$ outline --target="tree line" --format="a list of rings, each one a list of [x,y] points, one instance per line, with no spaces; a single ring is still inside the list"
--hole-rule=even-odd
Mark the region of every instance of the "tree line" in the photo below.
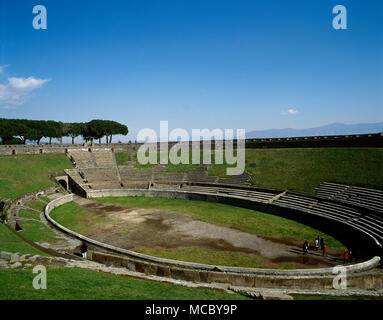
[[[36,141],[39,145],[42,138],[49,138],[49,143],[51,144],[53,138],[59,140],[62,145],[62,137],[72,137],[72,145],[76,137],[81,136],[86,142],[98,139],[101,144],[101,138],[106,137],[106,143],[112,143],[112,136],[117,134],[126,135],[128,134],[128,127],[116,121],[104,120],[94,120],[84,123],[66,123],[49,120],[48,121],[42,120],[10,119],[0,118],[0,132],[1,144],[25,144],[27,140],[32,141]]]

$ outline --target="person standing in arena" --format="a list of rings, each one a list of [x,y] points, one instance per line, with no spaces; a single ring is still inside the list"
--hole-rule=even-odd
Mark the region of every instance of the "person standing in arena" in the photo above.
[[[82,257],[86,259],[87,257],[87,246],[86,242],[82,242],[81,247],[80,245],[80,249],[82,256]]]
[[[320,241],[321,250],[323,250],[324,242],[324,240],[321,236]]]
[[[348,256],[348,251],[346,248],[344,251],[344,264],[348,263],[349,255]]]
[[[323,256],[328,256],[327,251],[327,246],[324,242],[323,244]]]

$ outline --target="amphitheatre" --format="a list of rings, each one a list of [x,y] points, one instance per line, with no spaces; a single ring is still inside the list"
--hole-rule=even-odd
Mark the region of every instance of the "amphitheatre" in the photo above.
[[[223,172],[227,165],[139,165],[135,156],[140,143],[88,144],[0,145],[0,169],[6,171],[0,179],[0,200],[6,223],[1,226],[0,242],[3,260],[9,252],[19,252],[13,259],[22,262],[33,254],[42,255],[54,265],[56,260],[63,264],[67,260],[76,267],[101,271],[135,277],[141,280],[169,286],[168,290],[179,290],[183,287],[207,291],[191,293],[202,299],[234,299],[238,298],[287,299],[294,297],[366,297],[382,299],[383,293],[383,273],[381,267],[383,252],[383,133],[361,135],[258,139],[246,139],[246,171],[239,176],[226,176]],[[334,267],[341,265],[347,269],[347,290],[333,289]],[[313,248],[316,236],[323,237],[328,247],[328,257]],[[83,240],[89,245],[88,262],[79,257],[79,246]],[[352,249],[352,261],[344,265],[343,254],[345,248]],[[302,250],[303,240],[308,240],[310,245],[309,254],[303,255]],[[0,273],[1,279],[7,279],[5,271]],[[161,296],[143,297],[137,294],[138,298],[157,298]],[[31,183],[34,178],[38,180],[37,184]]]

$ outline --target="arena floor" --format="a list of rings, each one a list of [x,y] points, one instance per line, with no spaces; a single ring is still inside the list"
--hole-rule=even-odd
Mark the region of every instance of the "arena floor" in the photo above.
[[[301,249],[302,243],[294,238],[274,239],[268,239],[234,229],[200,221],[188,214],[157,209],[129,208],[115,204],[106,204],[78,197],[75,201],[89,213],[96,215],[98,218],[102,217],[101,221],[87,229],[86,236],[99,241],[134,251],[144,248],[178,249],[185,248],[197,248],[239,254],[260,259],[265,266],[274,267],[276,263],[288,263],[297,268],[313,268],[333,266],[341,263],[342,250],[338,249],[329,250],[329,257],[323,257],[320,251],[311,250],[309,256],[304,256]]]

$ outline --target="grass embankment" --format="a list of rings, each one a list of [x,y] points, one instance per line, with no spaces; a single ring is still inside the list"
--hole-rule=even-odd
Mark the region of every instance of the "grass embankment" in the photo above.
[[[342,244],[335,239],[321,232],[297,222],[269,214],[222,204],[178,199],[134,197],[118,197],[116,198],[101,198],[97,200],[103,203],[113,203],[127,207],[144,208],[153,208],[189,214],[202,221],[236,229],[263,237],[275,239],[292,239],[302,241],[307,238],[311,241],[319,235],[325,238],[329,248],[343,248]],[[294,264],[288,263],[272,263],[261,257],[250,256],[245,254],[222,251],[218,251],[200,247],[176,248],[171,249],[159,247],[136,247],[131,250],[154,256],[178,260],[209,264],[261,268],[279,268],[286,269],[295,268]],[[74,202],[70,202],[54,209],[51,213],[51,217],[64,226],[86,236],[92,227],[98,223],[108,223],[108,215],[96,215],[87,211]]]
[[[43,211],[46,205],[47,204],[38,200],[30,200],[24,204],[25,206],[39,211]]]
[[[90,270],[74,268],[64,268],[50,269],[47,269],[47,290],[35,290],[32,285],[33,278],[37,275],[28,270],[4,270],[0,269],[0,281],[1,285],[0,296],[0,300],[32,300],[37,299],[46,300],[50,300],[54,299],[63,300],[69,299],[74,300],[86,300],[90,299],[97,300],[146,300],[155,299],[170,300],[217,299],[221,300],[238,299],[247,299],[239,294],[231,294],[221,291],[208,289],[194,288],[190,288],[168,284],[119,276]]]
[[[21,239],[10,230],[4,225],[0,223],[0,251],[14,252],[18,252],[24,254],[31,254],[46,255],[46,254],[33,247]]]
[[[68,169],[73,167],[71,163],[67,157],[63,155],[50,155],[30,155],[4,156],[0,157],[0,197],[13,199],[30,192],[46,188],[53,186],[53,182],[50,179],[50,174],[55,173],[63,173],[63,169]]]
[[[27,209],[20,209],[18,214],[20,218],[33,219],[39,220],[40,218],[40,213],[33,210]]]
[[[50,242],[50,243],[54,242],[58,240],[55,233],[40,221],[32,220],[22,220],[24,221],[20,221],[22,225],[23,229],[22,231],[19,231],[22,236],[33,242]]]
[[[251,184],[281,189],[294,189],[299,191],[311,193],[314,192],[314,188],[324,181],[370,188],[383,189],[383,148],[319,148],[315,149],[263,149],[259,150],[253,149],[246,150],[246,160],[247,170],[251,176]],[[253,168],[248,167],[250,163],[255,163],[257,167]]]
[[[56,234],[50,229],[40,221],[40,213],[32,210],[21,209],[19,212],[19,217],[23,219],[18,221],[21,225],[24,230],[18,231],[23,237],[33,242],[53,242],[57,240]],[[4,237],[10,233],[10,237],[14,238],[19,241],[24,241],[15,235],[3,225],[0,225],[4,228]],[[4,243],[0,239],[0,250],[8,251],[3,246]],[[9,252],[18,252],[13,250],[12,250]],[[25,243],[28,247],[30,246],[26,243]],[[25,253],[30,253],[28,252],[22,252]]]
[[[293,149],[246,149],[246,163],[245,170],[250,174],[250,183],[253,185],[284,190],[288,189],[292,189],[303,192],[313,193],[315,188],[324,181],[378,189],[383,189],[383,148],[295,148]],[[216,176],[227,177],[226,172],[227,164],[215,165],[208,169],[208,174]],[[250,168],[250,163],[256,166]]]
[[[352,185],[378,189],[383,189],[383,148],[299,148],[280,149],[246,149],[246,170],[250,175],[250,182],[252,185],[279,189],[292,189],[304,192],[313,193],[316,186],[325,181]],[[226,170],[229,166],[224,160],[223,164],[212,165],[208,170],[209,175],[214,176],[227,177]],[[186,172],[191,170],[196,166],[193,165],[169,165],[168,168],[175,167],[182,172]],[[124,152],[116,153],[119,165],[124,165]],[[211,160],[214,164],[214,153]],[[250,167],[250,164],[255,164],[255,167]],[[131,155],[133,159],[136,159],[135,155]]]

